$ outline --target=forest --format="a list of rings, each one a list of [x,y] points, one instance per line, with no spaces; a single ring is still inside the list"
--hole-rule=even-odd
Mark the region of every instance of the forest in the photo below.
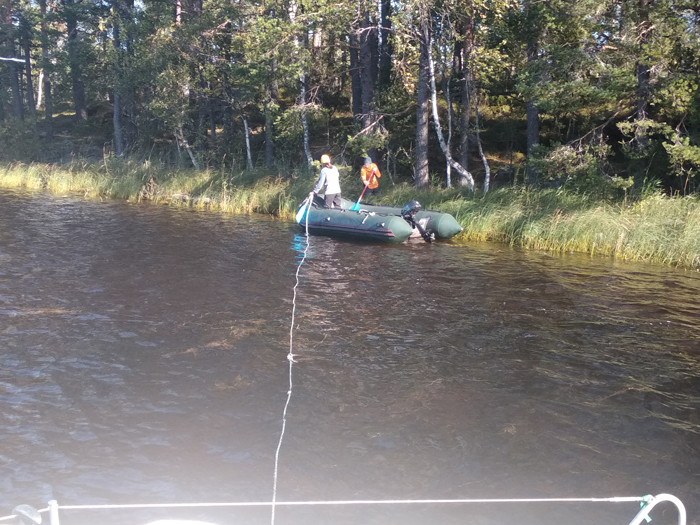
[[[674,196],[695,193],[700,157],[700,0],[358,0],[352,3],[320,0],[0,0],[0,159],[7,161],[66,163],[79,156],[89,159],[136,157],[201,169],[222,164],[289,175],[311,168],[322,153],[330,153],[336,163],[358,167],[364,155],[371,155],[393,181],[409,182],[418,187],[464,187],[470,192],[486,192],[497,183],[571,188],[575,191],[626,191],[630,188],[654,187]]]

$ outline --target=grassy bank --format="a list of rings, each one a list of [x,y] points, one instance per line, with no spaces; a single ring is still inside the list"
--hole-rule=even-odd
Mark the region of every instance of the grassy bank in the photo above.
[[[700,269],[700,200],[696,198],[670,198],[660,194],[654,194],[632,203],[613,203],[597,201],[585,196],[554,190],[529,191],[511,189],[504,191],[497,191],[486,197],[472,201],[448,202],[441,208],[453,214],[465,229],[464,236],[471,239],[500,241],[529,248],[561,252],[581,252],[597,255],[613,256],[627,260],[655,262],[688,268]]]
[[[43,189],[59,194],[80,194],[87,198],[104,198],[136,202],[145,201],[162,204],[181,205],[199,208],[207,208],[227,213],[263,213],[287,218],[292,217],[296,207],[309,191],[309,182],[304,189],[292,179],[256,172],[197,171],[180,168],[169,168],[144,161],[117,161],[111,160],[99,164],[77,163],[66,166],[16,163],[0,168],[0,187]]]
[[[465,230],[456,240],[488,240],[563,253],[579,252],[700,269],[700,199],[691,197],[671,198],[655,194],[633,202],[610,202],[560,190],[528,190],[520,188],[507,188],[494,191],[486,196],[470,196],[460,189],[418,190],[410,185],[389,186],[384,184],[382,203],[401,205],[411,199],[418,199],[425,208],[437,209],[453,214]],[[160,203],[217,210],[226,213],[263,213],[289,220],[314,183],[316,174],[310,171],[291,177],[259,172],[196,171],[152,166],[147,162],[109,161],[101,164],[75,164],[68,166],[11,164],[0,168],[0,186],[9,187],[46,189],[59,194],[74,193],[90,198],[103,198]],[[357,196],[360,191],[359,177],[347,170],[342,170],[342,186],[347,196]]]

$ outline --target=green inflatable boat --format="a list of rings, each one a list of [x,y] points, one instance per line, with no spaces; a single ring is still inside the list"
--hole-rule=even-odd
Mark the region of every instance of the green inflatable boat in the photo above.
[[[308,200],[301,204],[296,215],[296,222],[304,228],[308,227],[309,233],[314,234],[365,240],[401,243],[412,237],[417,238],[421,237],[428,242],[438,239],[448,239],[462,231],[461,225],[448,213],[431,210],[423,210],[417,201],[410,201],[403,207],[369,205],[361,203],[358,208],[352,201],[342,199],[341,208],[326,209],[322,198],[315,196],[310,206]]]

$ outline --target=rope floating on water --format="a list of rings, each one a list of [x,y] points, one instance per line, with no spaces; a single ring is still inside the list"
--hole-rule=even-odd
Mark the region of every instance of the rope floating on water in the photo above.
[[[293,352],[293,337],[295,318],[297,291],[299,284],[299,276],[301,268],[306,258],[309,247],[308,222],[308,208],[306,214],[306,244],[295,274],[295,284],[293,289],[292,308],[291,320],[289,334],[289,351],[287,357],[289,363],[288,374],[288,385],[287,398],[284,407],[282,418],[282,426],[275,456],[273,478],[273,491],[271,504],[271,525],[275,524],[275,510],[276,506],[279,459],[280,452],[286,427],[286,423],[287,413],[291,398],[293,387],[293,377],[292,372],[295,354]],[[307,197],[307,205],[311,206],[311,197]]]

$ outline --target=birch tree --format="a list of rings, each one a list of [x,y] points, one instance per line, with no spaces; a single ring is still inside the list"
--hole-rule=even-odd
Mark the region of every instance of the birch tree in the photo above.
[[[415,158],[414,178],[416,187],[427,187],[429,183],[428,143],[429,135],[429,112],[431,68],[430,42],[431,44],[430,29],[429,8],[425,2],[420,2],[416,12],[419,46],[419,59],[416,92],[416,107]]]
[[[435,69],[432,51],[432,42],[429,29],[426,24],[421,26],[422,32],[421,37],[426,43],[426,49],[429,77],[430,95],[432,110],[432,114],[434,126],[441,149],[449,165],[459,173],[461,177],[467,180],[467,187],[470,192],[474,192],[474,180],[472,175],[463,166],[453,159],[451,153],[442,133],[438,109],[437,98],[437,92],[435,78]]]

